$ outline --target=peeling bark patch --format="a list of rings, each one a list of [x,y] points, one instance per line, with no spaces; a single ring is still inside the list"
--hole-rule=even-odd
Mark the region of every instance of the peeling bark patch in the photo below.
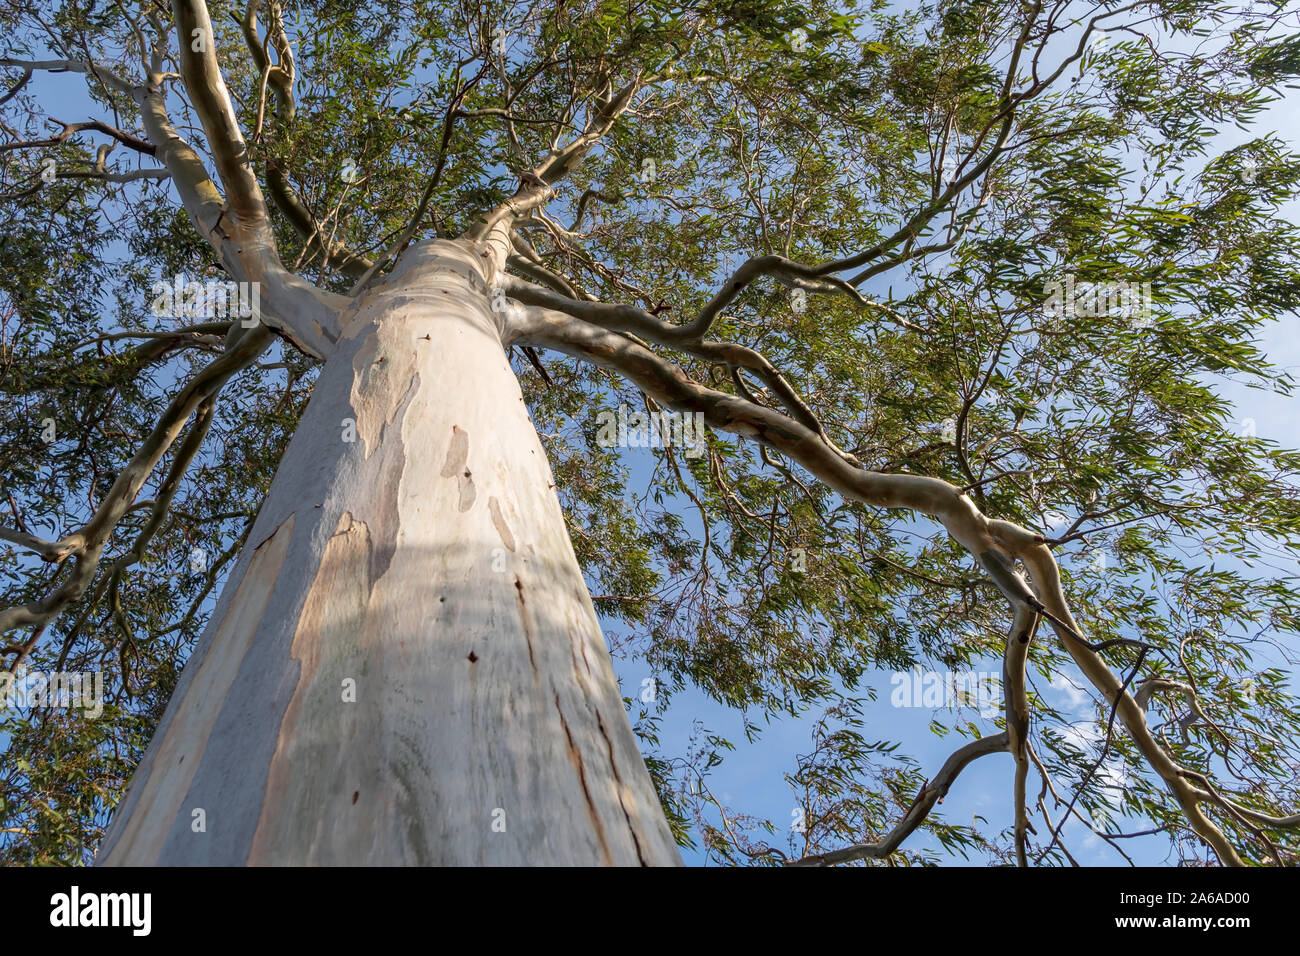
[[[498,499],[494,496],[489,498],[489,510],[493,524],[506,548],[512,553],[516,551],[516,545],[514,537],[502,513]]]
[[[441,477],[452,477],[464,470],[468,457],[469,444],[468,433],[453,424],[453,434],[441,473]]]
[[[399,500],[400,488],[407,465],[407,453],[402,437],[402,430],[399,426],[382,443],[378,460],[378,473],[369,485],[374,495],[372,517],[371,536],[375,546],[371,553],[370,580],[372,586],[384,576],[391,564],[397,549],[401,528],[401,520]],[[395,419],[395,423],[403,420],[414,396],[414,392],[409,392]]]
[[[405,405],[418,388],[419,376],[416,371],[414,351],[402,350],[391,357],[377,355],[380,347],[378,335],[374,333],[357,351],[352,361],[353,377],[350,395],[350,404],[355,413],[357,432],[364,446],[364,458],[369,459],[379,445],[384,426],[391,424],[400,408]]]
[[[297,683],[281,720],[267,777],[257,826],[245,862],[250,865],[289,860],[309,864],[322,827],[341,806],[335,801],[348,799],[345,794],[318,800],[313,806],[290,810],[286,795],[291,791],[293,781],[310,772],[320,773],[323,779],[347,778],[354,773],[347,740],[357,705],[340,705],[337,678],[359,673],[357,638],[367,614],[372,582],[368,579],[373,549],[369,527],[345,510],[324,549],[317,570],[305,597],[285,666],[297,666]]]
[[[588,787],[581,754],[576,746],[561,707],[558,691],[553,698],[567,742],[569,759],[578,776],[587,804],[588,811],[600,845],[605,864],[612,867],[615,862],[610,851],[604,829]]]
[[[463,512],[468,511],[474,504],[477,494],[470,471],[466,468],[459,480],[459,490],[458,511]]]
[[[469,447],[468,433],[453,424],[453,433],[443,467],[440,473],[442,477],[458,477],[459,487],[458,510],[462,512],[468,511],[474,504],[477,493],[472,478],[472,473],[466,466],[468,461]]]

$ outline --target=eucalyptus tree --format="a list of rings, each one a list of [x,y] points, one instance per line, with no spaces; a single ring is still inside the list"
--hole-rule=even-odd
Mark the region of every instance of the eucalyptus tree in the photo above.
[[[5,713],[3,855],[9,862],[675,864],[690,843],[723,861],[830,863],[939,860],[934,846],[1022,863],[1072,861],[1062,828],[1078,819],[1121,852],[1132,831],[1162,833],[1182,859],[1294,864],[1298,705],[1285,686],[1297,604],[1285,563],[1300,531],[1295,455],[1241,427],[1215,384],[1230,377],[1285,393],[1291,380],[1259,350],[1258,336],[1300,303],[1297,230],[1278,211],[1297,191],[1296,159],[1267,131],[1227,148],[1219,133],[1250,124],[1300,70],[1294,10],[1278,3],[962,1],[897,9],[844,2],[315,0],[3,2],[3,288],[4,662],[8,675],[94,672],[105,679],[102,714],[35,699]],[[730,742],[712,734],[685,756],[659,751],[660,713],[690,688],[742,711],[748,729],[784,715],[814,714],[812,749],[785,774],[798,805],[795,831],[723,804],[707,781]],[[885,670],[959,668],[1001,657],[1001,705],[983,726],[967,715],[934,728],[968,738],[939,766],[923,766],[863,716]],[[936,807],[973,760],[1008,752],[1006,832],[946,821]],[[650,675],[633,728],[602,629]],[[1091,739],[1042,692],[1043,683],[1073,678],[1091,695]],[[653,444],[650,469],[632,468],[618,445]]]

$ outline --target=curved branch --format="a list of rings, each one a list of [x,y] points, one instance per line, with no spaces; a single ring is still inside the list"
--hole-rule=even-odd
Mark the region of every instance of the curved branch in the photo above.
[[[637,92],[658,77],[644,77],[639,74],[618,93],[598,101],[597,108],[591,111],[582,133],[562,149],[555,151],[537,167],[522,175],[520,185],[515,194],[487,213],[465,234],[466,238],[488,244],[498,273],[503,272],[506,259],[511,250],[510,232],[520,215],[542,205],[555,195],[554,184],[576,169],[583,159],[614,126],[618,119],[628,108]]]
[[[270,344],[272,337],[268,328],[253,328],[230,344],[227,351],[191,379],[172,401],[140,448],[118,475],[93,516],[82,528],[56,543],[62,559],[74,555],[73,571],[58,588],[40,600],[0,610],[0,634],[27,625],[41,627],[82,596],[93,578],[105,545],[116,523],[133,507],[134,499],[166,451],[179,435],[190,415],[219,391],[231,377],[254,361]]]
[[[1087,678],[1112,706],[1146,761],[1162,779],[1179,804],[1193,829],[1212,847],[1224,865],[1243,865],[1239,855],[1223,833],[1201,810],[1195,789],[1185,779],[1183,770],[1153,736],[1147,726],[1143,709],[1122,685],[1115,673],[1102,661],[1098,653],[1077,637],[1078,628],[1064,599],[1057,566],[1046,543],[1034,542],[1021,547],[1019,554],[1050,613],[1049,619],[1064,647]]]
[[[270,227],[260,186],[253,172],[246,143],[216,57],[216,38],[204,0],[173,0],[173,15],[178,34],[182,79],[200,119],[221,180],[226,190],[231,209],[248,231],[269,234]]]
[[[1022,867],[1027,866],[1027,832],[1032,830],[1026,808],[1026,784],[1029,763],[1028,746],[1030,712],[1027,695],[1025,669],[1031,642],[1039,622],[1038,614],[1023,608],[1017,608],[1004,652],[1003,685],[1008,748],[1016,763],[1013,790],[1015,844],[1018,864]]]
[[[65,59],[33,60],[23,60],[5,57],[0,59],[0,67],[17,67],[29,72],[37,70],[54,73],[61,72],[76,72],[93,76],[99,79],[116,92],[127,94],[131,94],[131,84],[115,75],[104,66],[88,61]]]
[[[745,346],[684,335],[685,326],[674,326],[633,305],[611,305],[587,299],[579,300],[534,285],[512,276],[504,276],[500,283],[506,293],[519,301],[561,312],[611,330],[630,332],[650,341],[676,349],[703,359],[754,372],[772,392],[795,420],[815,433],[819,439],[854,467],[862,467],[857,458],[836,446],[813,411],[779,371],[760,353]]]
[[[172,176],[166,168],[151,168],[115,172],[107,170],[93,170],[58,172],[55,178],[64,179],[92,179],[98,181],[120,183],[149,179],[158,180],[168,179]]]
[[[1006,751],[1009,744],[1008,733],[1001,733],[970,741],[950,755],[934,778],[923,785],[903,818],[883,839],[871,844],[860,844],[826,853],[807,856],[788,864],[792,866],[823,866],[863,859],[882,859],[892,854],[901,844],[928,816],[934,805],[945,797],[954,781],[971,762],[983,756]]]
[[[250,54],[262,78],[262,96],[259,101],[258,118],[254,139],[258,139],[263,128],[265,89],[268,85],[274,92],[279,109],[275,119],[276,130],[283,131],[291,125],[296,115],[296,104],[293,94],[295,67],[292,50],[284,26],[280,4],[270,2],[266,44],[259,39],[256,19],[261,0],[251,0],[243,19],[236,17]],[[365,275],[374,265],[369,259],[353,251],[343,242],[325,234],[321,224],[303,201],[278,162],[271,160],[265,165],[268,188],[272,201],[307,244],[307,252],[323,251],[327,264],[335,264],[344,275],[356,280]],[[270,62],[267,46],[275,48],[279,61],[276,65]]]

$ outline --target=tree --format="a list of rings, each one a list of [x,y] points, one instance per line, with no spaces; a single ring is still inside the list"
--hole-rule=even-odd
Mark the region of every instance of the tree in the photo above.
[[[34,697],[6,712],[2,852],[7,862],[194,863],[673,863],[697,839],[716,860],[765,862],[932,861],[903,842],[922,829],[947,849],[1027,863],[1071,860],[1060,830],[1075,817],[1122,851],[1123,819],[1166,836],[1183,859],[1294,864],[1300,703],[1286,691],[1285,655],[1297,629],[1294,578],[1264,561],[1300,542],[1296,454],[1242,430],[1215,383],[1230,378],[1287,391],[1256,339],[1300,304],[1300,234],[1278,212],[1296,193],[1300,166],[1275,135],[1221,148],[1220,130],[1254,120],[1300,70],[1294,11],[1279,3],[961,1],[896,10],[877,4],[560,0],[556,3],[74,1],[5,4],[2,278],[6,593],[0,628],[10,686],[24,672],[102,674],[102,715]],[[690,756],[657,752],[658,707],[691,686],[759,720],[814,712],[813,747],[788,776],[802,815],[785,851],[762,838],[776,827],[722,806],[705,781],[729,743],[713,734]],[[947,726],[968,738],[941,766],[923,767],[865,732],[873,669],[965,668],[990,654],[1003,659],[1000,714]],[[1007,833],[946,822],[935,808],[971,761],[1003,751],[1014,758]],[[631,725],[597,615],[630,631],[618,648],[651,668],[655,702]],[[1036,689],[1073,674],[1093,695],[1092,742]],[[656,445],[651,475],[629,469],[618,445]]]

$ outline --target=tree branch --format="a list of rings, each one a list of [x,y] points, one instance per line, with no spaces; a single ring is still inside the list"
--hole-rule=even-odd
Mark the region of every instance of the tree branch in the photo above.
[[[1116,711],[1146,759],[1177,799],[1194,830],[1216,851],[1224,865],[1241,865],[1241,859],[1223,834],[1200,810],[1194,790],[1182,776],[1182,770],[1149,733],[1142,711],[1111,670],[1086,643],[1066,604],[1056,564],[1042,537],[1007,521],[987,519],[960,489],[939,479],[916,475],[882,474],[853,467],[807,427],[776,411],[695,383],[679,368],[630,339],[555,311],[529,305],[511,320],[507,344],[515,341],[558,350],[622,374],[660,403],[679,410],[702,413],[709,426],[759,441],[790,457],[837,492],[874,507],[910,509],[933,517],[976,559],[1018,614],[1026,609],[1046,616],[1073,658],[1093,685],[1115,704]],[[1015,557],[1025,562],[1041,599],[1014,568]]]

